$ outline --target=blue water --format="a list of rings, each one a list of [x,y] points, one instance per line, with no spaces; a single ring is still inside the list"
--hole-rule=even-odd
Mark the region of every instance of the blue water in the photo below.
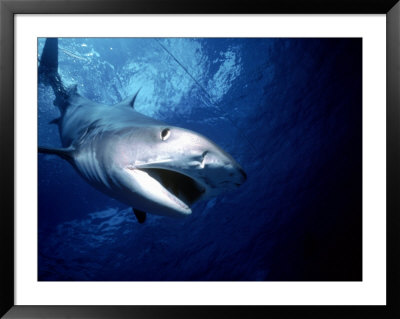
[[[45,281],[154,281],[264,281],[361,280],[362,166],[362,71],[361,39],[204,39],[198,38],[136,39],[66,38],[59,41],[59,72],[66,85],[78,84],[78,91],[90,100],[112,105],[141,89],[135,104],[137,111],[171,124],[196,131],[210,138],[231,154],[246,171],[248,179],[238,190],[195,204],[192,215],[182,220],[150,215],[144,224],[138,224],[130,208],[92,188],[74,170],[66,161],[54,156],[40,154],[38,158],[38,279]],[[53,103],[54,97],[50,87],[38,86],[39,145],[61,146],[57,126],[48,123],[59,115]],[[43,48],[45,39],[38,39],[38,58]]]

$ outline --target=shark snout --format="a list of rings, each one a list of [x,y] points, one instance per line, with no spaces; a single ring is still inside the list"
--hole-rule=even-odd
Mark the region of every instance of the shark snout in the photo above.
[[[245,182],[247,178],[247,174],[243,169],[230,155],[223,151],[219,149],[220,150],[212,150],[203,152],[201,167],[205,170],[210,170],[210,179],[214,179],[214,183],[221,185],[226,185],[223,187],[231,187],[227,185],[230,185],[235,187],[239,186]]]

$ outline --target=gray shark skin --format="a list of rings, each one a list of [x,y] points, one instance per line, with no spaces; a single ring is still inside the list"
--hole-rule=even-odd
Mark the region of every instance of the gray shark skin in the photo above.
[[[237,188],[246,180],[246,174],[237,162],[227,153],[210,140],[195,132],[182,128],[172,126],[146,116],[134,110],[135,96],[115,105],[106,105],[93,102],[79,95],[76,88],[65,89],[58,74],[58,61],[50,61],[58,57],[56,53],[58,44],[57,39],[47,39],[39,68],[39,75],[44,83],[52,86],[56,96],[55,104],[60,109],[61,117],[52,122],[58,125],[63,149],[40,147],[38,152],[57,155],[69,161],[76,170],[89,184],[106,194],[132,207],[140,223],[146,218],[145,212],[158,215],[177,217],[186,216],[192,213],[191,206],[197,201],[206,199]]]

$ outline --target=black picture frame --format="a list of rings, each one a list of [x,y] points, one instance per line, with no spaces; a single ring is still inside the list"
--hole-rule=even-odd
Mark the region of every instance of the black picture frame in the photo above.
[[[399,202],[400,178],[398,166],[400,162],[400,5],[397,0],[276,0],[260,2],[250,1],[238,3],[205,0],[201,1],[167,0],[46,0],[0,0],[0,127],[0,178],[1,182],[0,237],[0,314],[6,318],[167,318],[202,318],[206,317],[225,318],[237,317],[302,318],[400,318],[399,296],[399,275],[400,271],[398,247],[400,230],[399,219]],[[14,305],[14,120],[14,14],[36,14],[34,13],[65,14],[111,14],[128,13],[143,14],[147,13],[160,14],[174,13],[178,14],[253,13],[276,14],[280,13],[351,14],[386,14],[387,28],[387,152],[387,306],[381,306],[18,306]]]

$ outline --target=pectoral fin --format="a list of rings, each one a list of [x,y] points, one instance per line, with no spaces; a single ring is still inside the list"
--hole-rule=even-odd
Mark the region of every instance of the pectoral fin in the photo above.
[[[73,158],[74,148],[71,147],[67,148],[57,148],[43,147],[39,146],[38,148],[38,152],[40,153],[57,155],[66,160],[71,161]]]
[[[50,124],[54,124],[59,125],[60,123],[61,118],[56,118],[52,120],[48,123]]]
[[[146,212],[141,211],[137,209],[132,208],[133,211],[136,217],[138,222],[141,224],[145,222],[146,218]]]

